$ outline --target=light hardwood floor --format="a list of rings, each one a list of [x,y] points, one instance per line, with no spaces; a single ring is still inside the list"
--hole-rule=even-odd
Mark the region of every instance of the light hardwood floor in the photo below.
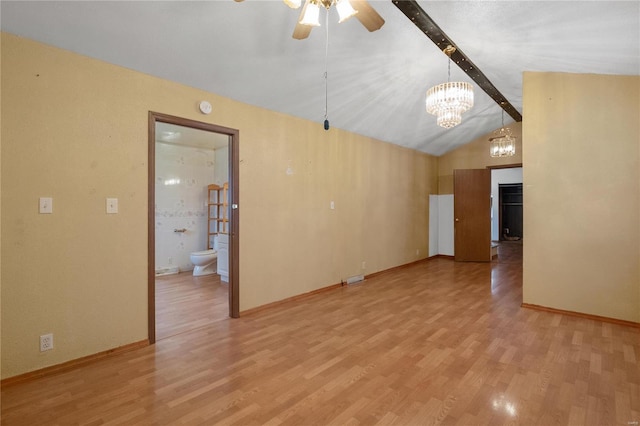
[[[640,330],[610,323],[521,308],[521,250],[519,245],[501,245],[499,260],[491,263],[457,263],[447,259],[435,259],[379,275],[360,284],[340,288],[233,320],[226,319],[163,339],[155,345],[101,360],[74,370],[2,389],[2,420],[5,425],[65,424],[227,424],[250,425],[400,424],[407,425],[446,424],[474,425],[485,424],[549,425],[553,424],[636,425],[640,418]]]
[[[156,277],[156,340],[160,340],[226,319],[229,314],[228,289],[228,283],[222,282],[219,275],[215,274],[204,276],[194,277],[191,272],[184,272],[179,274]]]

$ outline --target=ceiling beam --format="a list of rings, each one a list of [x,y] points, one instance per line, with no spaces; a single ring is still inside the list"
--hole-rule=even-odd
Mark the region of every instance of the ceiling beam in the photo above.
[[[481,71],[458,47],[417,3],[415,0],[391,0],[398,9],[400,9],[442,52],[449,44],[457,49],[450,55],[451,59],[508,114],[517,122],[522,122],[522,116],[515,108],[488,79]]]

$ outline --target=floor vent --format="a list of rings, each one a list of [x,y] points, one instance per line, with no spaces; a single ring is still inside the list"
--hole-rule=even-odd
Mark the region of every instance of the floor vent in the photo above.
[[[354,276],[347,278],[346,282],[348,285],[353,284],[360,282],[364,280],[364,275],[356,275],[358,276]]]

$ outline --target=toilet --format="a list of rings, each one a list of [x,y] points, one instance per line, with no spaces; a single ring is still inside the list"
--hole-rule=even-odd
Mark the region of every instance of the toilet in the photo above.
[[[216,263],[217,255],[217,251],[214,249],[210,249],[208,250],[194,252],[190,254],[190,260],[194,267],[193,272],[193,276],[201,276],[208,275],[216,273],[217,267]]]

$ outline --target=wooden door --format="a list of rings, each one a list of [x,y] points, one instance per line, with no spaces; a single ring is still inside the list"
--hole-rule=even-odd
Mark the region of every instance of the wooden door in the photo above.
[[[487,169],[467,169],[463,170],[454,170],[454,256],[456,261],[491,261],[491,223],[490,219],[491,179],[491,171]]]

